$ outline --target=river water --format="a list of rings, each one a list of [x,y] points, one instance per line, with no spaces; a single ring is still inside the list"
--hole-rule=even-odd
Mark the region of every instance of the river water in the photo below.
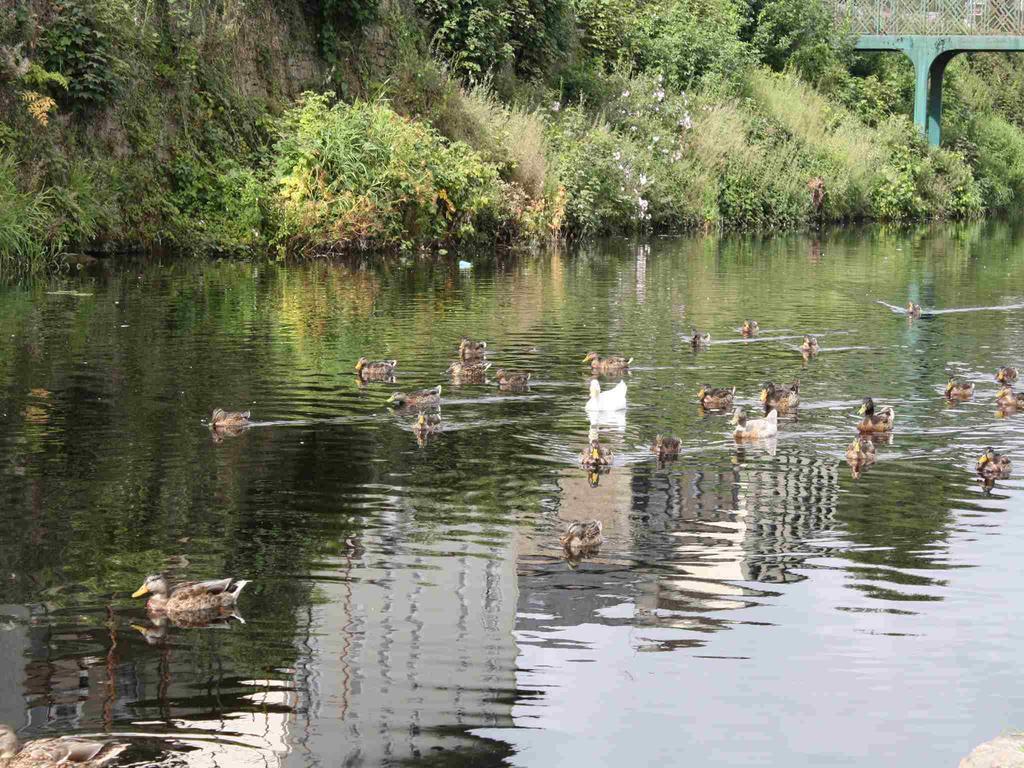
[[[1024,722],[1024,688],[1019,677],[1024,591],[1024,417],[995,411],[996,367],[1024,362],[1024,309],[983,309],[1024,303],[1024,240],[1002,223],[902,231],[853,230],[834,235],[607,243],[468,269],[419,259],[366,264],[127,263],[0,289],[0,718],[26,739],[67,733],[112,734],[133,744],[127,763],[207,766],[469,765],[952,766],[976,744]],[[250,578],[235,619],[202,628],[152,620],[131,593],[149,572],[177,578]],[[798,379],[803,402],[772,444],[736,448],[725,415],[698,409],[698,385],[736,386],[739,401],[756,409],[760,382]],[[632,355],[628,410],[597,427],[615,456],[611,472],[593,479],[575,463],[592,427],[584,411],[589,376],[580,359],[590,350]],[[463,334],[487,340],[492,364],[534,372],[529,392],[500,392],[494,382],[453,387],[444,373]],[[843,460],[866,395],[897,409],[896,435],[858,480]],[[442,432],[418,442],[410,416],[387,408],[390,393],[443,383]],[[570,563],[557,542],[567,520],[601,519],[606,540],[598,553]],[[1015,457],[1018,469],[986,490],[973,474],[974,460],[988,444]],[[360,355],[399,359],[398,382],[359,384],[352,367]],[[206,424],[214,407],[251,410],[255,425],[237,435],[212,435]],[[681,459],[659,467],[648,447],[658,431],[683,438]],[[950,407],[941,394],[950,373],[976,381],[974,400]],[[824,351],[805,362],[797,348],[804,331],[818,334]],[[876,302],[903,305],[909,297],[926,307],[914,322]],[[712,332],[711,347],[694,351],[686,338],[692,325]],[[760,321],[760,337],[745,342],[737,330],[747,316]]]

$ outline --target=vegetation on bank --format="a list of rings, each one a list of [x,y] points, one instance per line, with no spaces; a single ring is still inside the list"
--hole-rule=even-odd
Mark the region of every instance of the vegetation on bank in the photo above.
[[[96,0],[15,0],[0,10],[0,268],[39,269],[68,252],[157,246],[212,253],[318,254],[365,249],[447,248],[454,245],[536,242],[548,237],[694,229],[777,229],[846,221],[968,217],[1020,205],[1024,189],[1024,64],[998,54],[955,59],[947,78],[945,144],[930,150],[908,120],[914,73],[899,55],[856,55],[820,0]]]

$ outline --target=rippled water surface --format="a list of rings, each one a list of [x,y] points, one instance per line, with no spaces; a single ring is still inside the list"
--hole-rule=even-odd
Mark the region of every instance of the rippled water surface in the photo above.
[[[825,237],[619,242],[466,270],[425,260],[363,265],[127,264],[0,290],[0,714],[25,739],[69,733],[114,734],[132,743],[127,762],[223,766],[450,765],[951,766],[974,745],[1024,721],[1024,692],[1019,673],[1024,591],[1024,416],[996,413],[994,371],[1023,361],[1024,241],[1002,224],[893,233],[867,229]],[[131,592],[157,570],[177,579],[231,575],[250,579],[236,618],[204,628],[152,620]],[[741,402],[756,409],[760,382],[798,379],[803,402],[772,444],[736,447],[725,414],[701,412],[694,397],[700,383],[735,386]],[[583,409],[589,378],[581,359],[590,350],[633,356],[628,410],[597,427],[616,457],[610,473],[592,478],[575,463],[591,426]],[[444,372],[463,334],[485,339],[493,366],[534,372],[529,392],[501,392],[493,382],[453,387]],[[866,394],[897,409],[896,435],[858,480],[843,459]],[[411,416],[387,408],[390,392],[444,384],[441,433],[418,442]],[[569,563],[557,542],[566,520],[601,519],[606,541],[595,555]],[[974,460],[988,444],[1015,457],[1014,474],[986,490],[973,474]],[[399,359],[398,382],[360,385],[352,371],[359,356]],[[256,424],[237,435],[212,435],[206,424],[214,407],[251,410]],[[681,459],[659,467],[649,450],[658,431],[683,438]],[[951,373],[977,382],[974,400],[950,407],[941,394]],[[824,351],[806,362],[797,349],[803,332],[818,333]],[[925,307],[925,317],[912,322],[877,301],[902,306],[910,297]],[[686,339],[692,325],[712,332],[711,347],[694,352]],[[737,330],[747,316],[760,321],[760,337],[745,342]]]

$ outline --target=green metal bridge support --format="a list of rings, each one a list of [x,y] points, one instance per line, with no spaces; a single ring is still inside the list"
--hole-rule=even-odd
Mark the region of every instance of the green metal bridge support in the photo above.
[[[930,144],[939,145],[941,138],[942,92],[944,73],[951,59],[958,54],[974,52],[1024,52],[1024,0],[833,0],[836,16],[856,37],[856,50],[903,52],[915,66],[914,122],[926,133]]]

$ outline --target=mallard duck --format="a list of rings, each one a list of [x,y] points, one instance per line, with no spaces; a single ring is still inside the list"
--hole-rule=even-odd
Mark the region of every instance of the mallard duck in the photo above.
[[[858,413],[864,417],[858,425],[858,430],[862,433],[870,433],[889,432],[894,428],[895,410],[888,406],[884,406],[877,412],[872,398],[868,397],[864,401]]]
[[[360,378],[364,381],[384,380],[393,379],[398,360],[387,360],[371,361],[365,357],[360,357],[355,366],[355,371]]]
[[[0,725],[0,768],[54,768],[72,765],[82,768],[98,768],[109,764],[128,748],[127,744],[112,742],[104,742],[74,737],[64,737],[36,739],[21,746],[14,730],[6,725]]]
[[[817,355],[820,351],[820,346],[816,337],[811,335],[804,335],[801,350],[806,355]]]
[[[922,309],[920,305],[913,302],[909,301],[906,307],[906,313],[909,318],[920,318],[922,313]]]
[[[682,442],[679,438],[658,434],[652,446],[652,452],[656,455],[659,460],[664,460],[677,458],[680,452],[682,446]]]
[[[393,393],[386,402],[394,407],[407,408],[422,408],[435,407],[441,404],[441,384],[434,388],[415,391],[409,393],[397,392]]]
[[[249,411],[241,412],[227,412],[219,408],[213,411],[210,422],[210,426],[215,429],[226,429],[243,427],[249,425],[251,413]]]
[[[736,440],[759,439],[775,436],[777,432],[778,415],[776,409],[771,409],[763,419],[748,420],[744,408],[738,407],[734,410],[731,422],[735,427],[733,435]]]
[[[627,406],[627,385],[622,380],[614,387],[603,392],[597,379],[592,379],[590,386],[590,396],[585,406],[586,410],[591,412],[604,411],[615,411],[624,410]]]
[[[1010,473],[1012,466],[1010,458],[1007,455],[997,454],[990,446],[978,460],[976,466],[978,474],[989,477],[1004,476]]]
[[[711,334],[705,331],[701,331],[691,327],[690,338],[690,342],[693,347],[709,346],[711,342]]]
[[[846,460],[852,467],[859,468],[872,463],[876,460],[876,448],[874,442],[868,438],[858,437],[851,442],[846,451]]]
[[[1024,393],[1015,393],[1011,386],[1001,388],[997,394],[997,403],[1001,408],[1015,410],[1020,409],[1024,409]]]
[[[1001,367],[996,374],[995,378],[1000,383],[1009,385],[1017,381],[1018,377],[1018,369],[1014,367]]]
[[[505,390],[524,390],[529,388],[530,379],[532,374],[528,372],[507,371],[504,369],[499,369],[496,373],[496,378],[499,388]]]
[[[973,396],[975,385],[962,379],[954,377],[949,379],[945,392],[946,399],[951,400],[965,400],[969,399]]]
[[[451,363],[447,370],[450,375],[453,382],[458,383],[483,383],[485,380],[486,373],[492,364],[481,359],[473,359],[475,360],[457,361]]]
[[[759,323],[755,320],[746,319],[743,323],[741,330],[741,334],[745,337],[751,337],[756,335],[759,331]]]
[[[464,336],[460,341],[459,350],[460,359],[464,361],[474,359],[478,359],[484,356],[487,345],[487,341],[476,341]]]
[[[590,520],[586,521],[574,520],[569,523],[560,539],[560,543],[566,550],[573,551],[597,547],[602,543],[603,539],[602,535],[603,525],[600,520]]]
[[[436,413],[430,413],[420,412],[416,421],[413,426],[413,432],[420,438],[441,431],[442,427],[441,416]]]
[[[613,453],[609,448],[601,444],[598,438],[592,435],[588,445],[581,453],[579,458],[581,466],[588,469],[594,469],[611,466],[613,458]]]
[[[230,578],[200,582],[187,582],[171,587],[163,574],[148,575],[141,587],[132,594],[133,599],[150,594],[147,604],[148,610],[155,612],[186,612],[215,611],[229,609],[234,606],[242,590],[249,582]]]
[[[799,379],[788,386],[776,384],[772,382],[766,382],[761,385],[760,400],[766,407],[785,412],[799,405]]]
[[[596,373],[611,373],[620,372],[628,368],[634,359],[620,356],[615,356],[601,357],[597,352],[589,352],[583,360],[583,363],[590,363],[592,370]]]
[[[728,389],[724,388],[713,388],[706,384],[702,384],[698,392],[698,398],[701,405],[707,410],[724,409],[732,406],[736,387]]]

